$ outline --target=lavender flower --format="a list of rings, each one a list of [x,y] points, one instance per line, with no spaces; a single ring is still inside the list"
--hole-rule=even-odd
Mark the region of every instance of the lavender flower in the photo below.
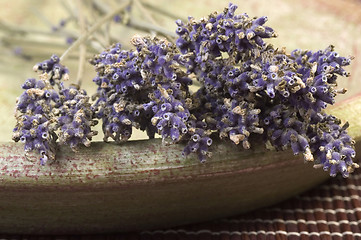
[[[347,159],[347,164],[336,156],[343,148],[337,149],[336,153],[327,153],[324,146],[335,141],[346,145],[346,149],[353,149],[352,141],[345,143],[339,138],[345,139],[346,133],[336,122],[332,122],[332,128],[336,130],[331,139],[326,133],[321,140],[315,138],[314,133],[322,131],[315,126],[322,120],[317,117],[325,114],[322,110],[334,102],[334,97],[339,93],[345,93],[345,89],[336,89],[336,83],[337,75],[349,76],[343,67],[350,64],[350,59],[339,56],[332,46],[318,52],[295,50],[289,56],[283,48],[276,48],[264,42],[264,38],[274,37],[275,33],[271,28],[265,27],[266,17],[249,19],[246,14],[240,15],[235,15],[235,6],[231,4],[222,14],[216,13],[197,21],[190,17],[188,23],[176,22],[178,26],[177,31],[178,35],[177,44],[182,54],[179,58],[189,74],[193,72],[202,86],[194,96],[193,107],[189,111],[194,114],[196,122],[204,122],[202,129],[219,132],[220,138],[228,138],[236,144],[242,143],[244,148],[250,148],[248,137],[252,134],[262,134],[268,148],[284,149],[291,148],[295,154],[302,153],[307,161],[312,161],[323,166],[325,170],[329,169],[332,176],[337,172],[341,172],[345,178],[349,172],[359,166],[351,161],[353,154],[343,155],[342,159]],[[185,154],[192,152],[186,147]]]
[[[63,80],[68,78],[67,69],[59,64],[59,59],[55,54],[51,58],[35,65],[34,70],[38,71],[40,79],[31,78],[26,80],[22,87],[26,91],[18,98],[16,108],[16,115],[17,123],[14,129],[13,140],[23,142],[25,153],[36,151],[40,154],[40,162],[43,166],[49,160],[54,160],[57,146],[56,141],[59,138],[61,144],[68,144],[75,151],[80,143],[89,146],[91,137],[97,133],[90,128],[95,125],[97,121],[93,121],[93,112],[89,103],[89,97],[86,96],[86,92],[73,86],[68,88],[64,87]],[[56,90],[54,84],[58,88]]]
[[[98,74],[93,80],[98,86],[97,94],[94,97],[98,99],[92,107],[95,111],[95,115],[98,119],[102,119],[104,136],[105,142],[110,137],[119,142],[128,140],[131,136],[132,132],[132,126],[139,127],[139,125],[133,120],[141,118],[142,106],[150,92],[146,83],[142,78],[138,64],[138,57],[136,52],[121,50],[121,44],[116,44],[111,48],[92,59],[91,62],[95,67]]]
[[[56,119],[54,118],[53,109],[57,107],[59,103],[59,96],[54,90],[50,88],[45,80],[27,79],[22,87],[25,91],[23,93],[17,100],[16,112],[15,116],[17,120],[17,124],[13,131],[13,141],[20,141],[25,144],[24,149],[26,154],[32,151],[36,151],[40,154],[41,158],[40,157],[41,164],[45,164],[48,159],[54,160],[55,156],[55,143],[56,139],[55,128]]]
[[[174,96],[168,93],[168,91],[159,85],[157,90],[151,97],[152,101],[146,105],[147,108],[151,108],[154,113],[154,115],[151,120],[152,124],[156,127],[158,132],[162,137],[164,143],[176,143],[181,140],[184,135],[188,132],[187,123],[189,119],[190,115],[189,111],[186,107],[184,101],[176,100]]]
[[[60,59],[57,55],[52,55],[50,59],[46,60],[35,65],[33,68],[34,71],[39,73],[45,75],[44,77],[48,79],[49,83],[52,85],[59,84],[61,80],[65,81],[69,79],[69,73],[68,69],[59,63]]]
[[[348,65],[351,60],[338,56],[332,47],[316,52],[296,50],[289,54],[282,48],[276,48],[268,44],[263,39],[276,36],[271,28],[264,26],[267,17],[249,18],[246,14],[235,15],[236,6],[232,4],[222,13],[216,13],[198,21],[190,17],[188,23],[176,22],[179,37],[174,45],[164,40],[136,36],[131,41],[137,50],[123,51],[118,43],[92,60],[98,74],[94,81],[99,85],[95,107],[98,118],[103,119],[103,129],[106,140],[109,136],[119,142],[119,138],[127,140],[133,126],[149,131],[152,138],[157,131],[162,137],[164,145],[184,141],[188,142],[182,154],[196,153],[203,163],[210,154],[208,150],[213,141],[208,137],[213,133],[217,133],[220,139],[226,138],[246,149],[251,147],[249,139],[251,135],[257,134],[262,136],[268,148],[285,150],[290,147],[295,154],[303,154],[306,161],[314,161],[317,167],[320,163],[325,170],[330,169],[332,176],[338,171],[345,176],[359,165],[352,162],[353,155],[349,150],[343,159],[347,158],[346,171],[343,162],[336,157],[337,153],[327,153],[325,146],[332,140],[338,143],[340,138],[345,139],[346,134],[345,129],[341,131],[336,122],[329,123],[336,132],[331,138],[326,134],[315,137],[315,133],[321,131],[317,126],[322,119],[330,117],[318,118],[324,115],[323,109],[329,104],[333,104],[335,95],[346,91],[335,89],[337,75],[348,75],[342,67]],[[201,85],[200,89],[192,94],[189,90],[191,73]],[[346,149],[353,149],[352,141],[343,143]],[[339,148],[337,152],[346,151]],[[330,154],[336,156],[330,159]]]
[[[60,132],[59,133],[59,140],[61,144],[65,144],[70,146],[73,151],[77,151],[79,144],[82,144],[89,148],[90,142],[93,136],[97,134],[97,132],[91,130],[91,127],[97,124],[97,121],[93,120],[93,112],[91,106],[89,102],[89,98],[84,90],[80,90],[75,86],[71,86],[68,88],[62,88],[60,92],[60,97],[62,98],[62,102],[61,106],[57,110],[57,114],[58,116],[57,121]]]
[[[117,141],[127,141],[131,135],[132,126],[147,131],[150,137],[154,137],[156,131],[162,135],[164,139],[170,138],[174,142],[179,141],[182,135],[188,131],[184,127],[185,115],[189,116],[189,112],[185,109],[184,101],[180,101],[189,94],[188,87],[191,81],[182,70],[175,66],[179,65],[177,58],[179,54],[176,50],[175,46],[163,40],[146,38],[135,36],[132,40],[133,45],[137,48],[135,51],[129,51],[121,50],[120,44],[116,44],[111,48],[94,58],[91,62],[95,67],[98,74],[94,81],[99,87],[96,96],[97,100],[94,106],[98,118],[102,119],[103,125],[104,139],[106,140],[110,137]]]
[[[340,127],[340,120],[331,115],[322,114],[317,116],[312,120],[316,122],[313,130],[310,134],[310,144],[311,150],[317,158],[317,159],[315,167],[322,167],[325,171],[329,170],[331,176],[336,176],[337,172],[341,173],[343,177],[348,177],[349,173],[353,172],[355,168],[360,166],[352,161],[356,154],[354,147],[354,142],[347,133],[346,130],[349,124],[347,123]]]
[[[337,89],[337,76],[349,76],[344,67],[350,64],[351,59],[339,56],[332,46],[320,51],[305,51],[297,49],[288,54],[285,48],[279,48],[267,43],[265,39],[277,36],[273,29],[265,25],[267,17],[251,18],[246,14],[235,15],[236,6],[231,4],[221,13],[213,13],[198,21],[190,17],[186,23],[176,21],[178,38],[175,44],[162,39],[136,36],[130,41],[136,49],[124,50],[118,42],[90,60],[97,74],[93,81],[98,87],[91,106],[85,91],[73,86],[66,88],[62,82],[68,78],[68,70],[59,63],[59,58],[54,55],[49,59],[37,64],[33,69],[40,73],[41,80],[29,79],[23,85],[24,91],[17,103],[17,125],[14,131],[14,141],[24,141],[26,152],[36,150],[42,155],[41,162],[54,158],[57,137],[60,144],[66,144],[76,151],[80,143],[89,146],[92,136],[97,133],[90,128],[98,122],[94,118],[101,120],[105,141],[112,139],[116,142],[126,141],[131,137],[133,127],[146,131],[150,138],[154,138],[155,133],[161,134],[163,144],[186,143],[182,154],[186,156],[194,152],[202,163],[211,155],[212,138],[227,139],[236,145],[240,145],[245,149],[251,148],[251,136],[256,135],[264,140],[266,148],[280,150],[292,149],[294,154],[303,154],[305,161],[314,162],[314,167],[321,167],[333,177],[339,172],[345,177],[359,166],[351,160],[355,157],[354,142],[346,131],[348,124],[340,125],[341,121],[335,117],[324,112],[327,105],[334,103],[336,94],[345,93],[346,89]],[[194,92],[190,91],[189,86],[196,80],[201,86]]]
[[[261,17],[256,19],[250,18],[247,14],[235,15],[235,11],[238,7],[233,4],[229,4],[229,7],[225,9],[223,13],[212,13],[206,18],[202,18],[199,22],[190,16],[188,24],[182,23],[179,19],[176,23],[178,26],[176,33],[180,36],[177,41],[177,45],[182,53],[193,52],[196,56],[194,61],[198,62],[198,58],[207,58],[207,55],[212,55],[217,57],[221,56],[221,52],[226,52],[230,56],[234,56],[236,60],[241,60],[241,54],[243,54],[249,50],[256,48],[263,49],[266,45],[263,39],[266,38],[275,37],[276,35],[272,28],[265,26],[263,26],[268,19],[265,17]]]
[[[202,163],[206,161],[206,158],[211,156],[211,154],[209,151],[209,147],[213,144],[213,140],[209,137],[211,133],[210,131],[206,131],[202,128],[190,128],[190,139],[189,139],[187,144],[182,153],[182,155],[186,156],[191,153],[196,153],[199,159]]]

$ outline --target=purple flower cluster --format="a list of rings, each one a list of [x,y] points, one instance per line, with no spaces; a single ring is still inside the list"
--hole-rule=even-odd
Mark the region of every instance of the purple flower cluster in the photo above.
[[[146,109],[151,107],[153,113],[153,117],[151,119],[152,124],[156,127],[158,133],[162,135],[164,140],[169,140],[169,143],[175,143],[179,141],[181,137],[185,135],[188,131],[186,124],[188,119],[190,115],[189,110],[185,106],[184,102],[178,100],[165,89],[159,85],[158,89],[150,96],[152,101],[143,105]]]
[[[55,122],[51,120],[53,115],[52,112],[53,108],[59,106],[59,96],[56,92],[49,88],[44,80],[37,80],[33,78],[26,80],[22,87],[25,90],[21,96],[17,99],[16,114],[17,123],[14,129],[13,140],[16,141],[20,141],[25,144],[24,149],[26,154],[34,150],[38,152],[41,156],[40,160],[42,165],[49,159],[55,159],[55,145],[56,135],[54,135],[55,126]]]
[[[33,68],[34,71],[44,75],[43,78],[47,79],[52,86],[56,84],[60,84],[61,80],[67,81],[69,78],[69,72],[67,68],[59,63],[60,59],[57,55],[52,55],[50,59],[45,60],[35,65]]]
[[[346,177],[357,165],[351,161],[355,154],[352,141],[345,131],[347,126],[340,127],[339,120],[324,113],[323,109],[329,104],[333,104],[336,93],[345,93],[344,89],[336,90],[337,75],[348,76],[343,67],[350,63],[350,59],[339,56],[330,45],[326,50],[316,52],[296,50],[289,54],[282,48],[276,48],[266,43],[264,39],[277,36],[271,27],[265,26],[268,17],[250,18],[245,14],[235,15],[236,6],[231,4],[221,14],[214,13],[198,21],[191,17],[187,24],[176,20],[178,38],[175,45],[164,40],[139,37],[133,37],[132,42],[136,49],[128,51],[121,50],[119,43],[97,56],[91,61],[98,74],[94,81],[98,85],[97,100],[94,106],[97,118],[102,119],[105,138],[111,137],[116,141],[129,139],[133,126],[147,131],[151,138],[156,131],[162,136],[164,144],[172,144],[181,141],[188,141],[182,155],[196,153],[202,162],[211,154],[208,150],[212,143],[211,135],[217,135],[222,139],[229,139],[236,144],[240,144],[246,149],[251,147],[249,139],[251,135],[258,134],[264,139],[267,147],[273,149],[284,149],[291,148],[295,154],[302,153],[307,161],[314,161],[317,167],[321,165],[333,175],[339,171]],[[194,79],[202,85],[194,94],[188,89]]]
[[[316,52],[295,50],[290,54],[296,66],[296,73],[301,79],[304,84],[300,91],[290,91],[295,93],[289,99],[291,105],[301,108],[311,108],[318,112],[322,109],[326,108],[328,104],[332,104],[336,101],[334,98],[338,92],[344,93],[345,89],[338,90],[334,88],[337,86],[337,75],[345,76],[346,78],[349,74],[342,67],[349,65],[352,59],[339,56],[337,52],[335,52],[333,46],[330,46],[323,51],[321,50]]]
[[[111,48],[96,56],[91,61],[98,74],[93,80],[98,85],[98,89],[95,97],[97,100],[93,106],[96,118],[102,119],[102,127],[104,134],[104,141],[107,141],[109,137],[118,142],[122,141],[126,141],[131,137],[132,131],[132,127],[140,127],[149,132],[153,132],[145,122],[149,122],[149,117],[146,112],[142,109],[142,104],[145,100],[150,92],[146,83],[143,79],[140,72],[137,53],[134,51],[129,51],[121,50],[120,44],[116,44]],[[138,121],[134,121],[137,119],[143,119],[141,127]],[[144,121],[145,117],[148,121]]]
[[[353,147],[354,142],[345,130],[348,126],[348,122],[341,126],[340,125],[340,120],[331,115],[319,114],[313,120],[315,125],[313,131],[309,133],[311,150],[317,158],[316,163],[326,171],[329,170],[331,176],[336,176],[337,172],[340,172],[344,177],[348,177],[349,173],[353,171],[353,169],[359,166],[351,160],[357,155]]]
[[[84,146],[89,147],[93,136],[97,134],[97,132],[92,130],[91,127],[96,125],[97,121],[93,119],[93,113],[89,99],[85,90],[80,89],[76,86],[71,86],[68,88],[62,87],[60,91],[60,96],[62,100],[62,104],[56,111],[57,121],[57,125],[59,129],[59,142],[62,144],[69,145],[73,151],[77,151],[79,145],[83,144]]]
[[[176,43],[182,53],[186,53],[191,51],[195,53],[196,57],[194,59],[196,63],[199,63],[205,59],[210,55],[220,57],[222,52],[224,52],[233,57],[238,61],[243,57],[242,54],[248,53],[250,49],[263,49],[266,44],[263,39],[273,37],[277,36],[272,28],[264,25],[267,20],[267,17],[251,18],[246,14],[234,15],[238,6],[231,4],[222,13],[218,14],[217,12],[210,14],[207,18],[203,18],[199,21],[197,21],[193,18],[189,17],[187,25],[179,20],[175,22],[178,26],[176,32],[179,36]]]
[[[191,152],[197,153],[200,159],[204,160],[209,153],[207,148],[213,143],[209,136],[212,131],[204,130],[202,122],[192,115],[189,109],[192,108],[193,102],[189,87],[192,82],[188,75],[181,68],[185,59],[175,45],[164,40],[136,36],[132,39],[132,43],[137,49],[129,51],[121,50],[119,44],[96,56],[91,61],[98,73],[94,80],[98,87],[96,96],[97,100],[93,106],[98,119],[102,119],[105,141],[109,136],[116,141],[128,140],[131,134],[132,126],[147,131],[149,137],[153,139],[155,132],[162,136],[164,144],[173,144],[183,140],[190,141],[184,152],[185,156]]]
[[[339,171],[345,177],[359,165],[351,161],[355,154],[352,141],[346,132],[347,125],[340,127],[340,121],[333,116],[326,115],[323,110],[329,104],[333,104],[336,94],[345,93],[345,89],[336,89],[338,75],[349,76],[343,67],[350,64],[350,59],[338,55],[332,46],[316,52],[296,50],[289,54],[282,48],[276,48],[264,42],[264,38],[274,37],[276,33],[270,28],[263,25],[268,19],[264,17],[250,19],[246,14],[238,15],[234,14],[236,6],[232,4],[221,13],[214,13],[198,21],[190,17],[188,23],[177,22],[177,45],[182,53],[181,58],[188,74],[195,74],[196,78],[201,84],[201,88],[195,93],[193,97],[197,103],[190,110],[197,120],[205,123],[203,129],[219,133],[219,138],[228,138],[236,144],[240,144],[247,149],[251,146],[248,139],[251,134],[262,134],[268,148],[277,149],[286,149],[290,147],[295,154],[302,153],[307,161],[314,161],[317,166],[323,166],[324,170],[329,170],[332,177]]]
[[[97,118],[102,119],[103,125],[104,139],[106,140],[110,137],[117,141],[128,140],[132,132],[132,126],[147,131],[150,138],[154,137],[155,132],[162,134],[165,138],[169,138],[173,142],[179,141],[182,135],[186,133],[187,129],[184,123],[190,115],[183,100],[186,95],[190,96],[188,86],[191,82],[184,72],[177,67],[179,65],[177,58],[179,54],[173,44],[167,42],[163,40],[146,38],[136,36],[131,40],[137,50],[129,51],[121,50],[120,45],[116,44],[111,48],[97,56],[91,61],[98,73],[94,80],[98,87],[96,96],[97,100],[94,106]],[[178,129],[171,130],[173,124]]]
[[[314,167],[321,167],[333,177],[339,172],[345,177],[359,166],[351,160],[355,157],[354,142],[346,131],[348,124],[340,125],[342,121],[324,111],[328,104],[334,104],[336,94],[345,93],[346,89],[337,89],[337,77],[350,75],[342,68],[350,64],[350,58],[341,57],[334,50],[333,46],[315,52],[296,49],[288,55],[284,48],[278,48],[266,43],[265,39],[277,36],[273,29],[265,25],[267,17],[251,18],[246,14],[235,15],[236,6],[231,4],[221,13],[216,12],[198,21],[190,17],[187,23],[176,21],[178,38],[174,44],[163,39],[135,36],[131,41],[135,50],[123,50],[119,44],[115,44],[90,60],[98,75],[93,80],[98,87],[91,106],[85,91],[73,86],[66,89],[61,81],[68,78],[68,70],[59,63],[59,58],[54,55],[50,59],[36,65],[34,69],[40,73],[41,80],[28,79],[23,86],[25,91],[18,101],[17,110],[18,123],[14,131],[14,139],[24,141],[26,152],[37,149],[42,156],[42,163],[48,158],[54,158],[55,139],[75,150],[80,143],[89,146],[91,138],[97,133],[90,128],[98,123],[94,118],[101,119],[105,142],[110,138],[117,142],[127,141],[131,137],[133,127],[146,131],[151,139],[156,133],[160,134],[164,144],[187,142],[182,155],[193,153],[203,162],[211,155],[209,150],[215,137],[226,139],[248,150],[251,146],[251,137],[255,135],[264,140],[266,148],[280,150],[291,148],[294,154],[303,154],[305,160],[314,162]],[[197,81],[200,87],[191,92],[190,85]],[[54,90],[55,84],[59,91]]]
[[[35,65],[34,70],[40,71],[40,79],[31,78],[26,80],[22,87],[25,90],[17,100],[16,111],[16,115],[17,123],[14,129],[13,140],[23,142],[25,153],[36,151],[40,154],[40,162],[43,166],[49,160],[55,160],[56,144],[56,140],[59,138],[60,143],[68,144],[74,151],[80,143],[89,146],[91,137],[97,133],[89,128],[97,123],[92,120],[93,114],[89,101],[89,97],[87,97],[85,91],[76,88],[72,86],[68,88],[64,87],[62,80],[68,77],[66,68],[59,64],[59,58],[54,55],[51,58]],[[58,90],[53,88],[56,83]]]

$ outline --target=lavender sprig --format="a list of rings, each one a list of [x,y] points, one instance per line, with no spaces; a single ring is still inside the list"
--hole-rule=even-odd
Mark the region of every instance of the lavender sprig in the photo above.
[[[197,153],[202,162],[210,155],[208,148],[213,143],[209,136],[214,132],[222,139],[229,139],[236,144],[240,144],[246,149],[252,147],[248,137],[255,134],[262,135],[268,148],[283,149],[291,148],[295,154],[302,153],[306,161],[312,161],[323,166],[325,170],[331,169],[331,175],[338,171],[345,176],[358,166],[350,160],[355,156],[353,152],[343,156],[335,159],[328,153],[328,158],[321,154],[324,150],[325,140],[315,140],[314,132],[321,131],[316,127],[323,118],[317,119],[324,114],[323,109],[329,104],[333,104],[335,95],[346,91],[336,89],[337,75],[348,76],[343,67],[350,63],[350,59],[338,56],[332,46],[317,52],[296,50],[289,54],[283,48],[277,49],[263,40],[277,35],[271,28],[264,25],[268,18],[249,18],[246,14],[235,15],[236,6],[232,4],[221,13],[215,13],[198,21],[190,17],[188,23],[177,21],[178,27],[176,31],[179,37],[174,45],[164,40],[136,37],[131,40],[137,50],[123,51],[118,44],[92,60],[99,75],[94,80],[99,86],[96,107],[102,105],[100,109],[111,108],[116,100],[120,100],[138,110],[140,118],[150,119],[155,129],[162,137],[165,144],[171,144],[183,141],[188,141],[183,154]],[[111,111],[100,110],[106,138],[113,123],[109,119],[114,119]],[[192,73],[202,86],[196,93],[191,94],[188,87]],[[140,121],[126,111],[128,125],[139,127]],[[345,126],[340,133],[332,135],[335,142],[346,135]],[[351,141],[343,143],[346,149],[354,149]],[[143,121],[141,125],[147,125],[142,129],[152,129]],[[347,151],[340,147],[336,152]],[[323,136],[319,139],[327,139],[331,141],[329,137]]]
[[[85,91],[73,86],[65,89],[62,79],[67,78],[67,69],[60,64],[57,56],[36,65],[35,69],[41,73],[41,80],[30,79],[22,86],[26,90],[19,99],[17,107],[18,124],[14,130],[14,141],[23,140],[27,151],[37,149],[44,158],[54,158],[57,137],[61,143],[70,145],[73,150],[77,150],[79,143],[89,146],[91,138],[97,133],[90,128],[98,122],[94,118],[101,119],[105,142],[111,138],[117,142],[127,141],[131,137],[133,127],[146,131],[150,138],[154,138],[156,132],[161,135],[164,144],[186,143],[183,155],[196,154],[202,163],[211,155],[211,146],[215,137],[229,141],[246,149],[252,148],[251,138],[254,134],[263,139],[268,149],[284,150],[291,148],[294,154],[303,154],[305,161],[314,162],[314,167],[321,167],[333,177],[339,172],[346,178],[359,165],[351,160],[355,157],[354,142],[347,133],[348,123],[341,125],[341,120],[323,111],[330,104],[334,104],[336,95],[345,93],[346,89],[337,89],[337,76],[349,76],[344,67],[350,64],[351,59],[339,56],[332,45],[321,51],[305,51],[297,49],[288,54],[284,48],[278,48],[266,42],[267,38],[276,37],[274,30],[266,25],[267,17],[251,18],[246,14],[235,15],[236,6],[232,3],[221,13],[213,13],[198,21],[191,17],[186,22],[176,21],[178,38],[175,44],[162,39],[136,36],[132,38],[133,50],[124,50],[118,42],[90,60],[97,74],[93,80],[98,87],[91,106]],[[201,87],[193,93],[189,87],[196,80]]]
[[[22,87],[25,90],[17,100],[16,111],[16,115],[17,123],[14,129],[13,140],[23,142],[25,153],[36,151],[40,154],[40,162],[43,166],[49,160],[55,159],[57,145],[55,140],[59,139],[60,143],[69,145],[75,151],[77,150],[79,143],[89,147],[91,138],[97,133],[90,128],[95,125],[97,121],[93,121],[93,113],[90,107],[89,100],[84,90],[80,90],[72,86],[68,88],[64,87],[63,80],[68,80],[68,69],[59,63],[59,58],[53,54],[51,58],[35,65],[34,70],[39,73],[40,79],[31,78],[26,80]]]
[[[57,114],[58,116],[57,121],[60,132],[59,133],[59,140],[60,144],[65,144],[70,146],[73,151],[77,151],[79,145],[82,144],[89,148],[90,142],[93,136],[98,132],[91,130],[91,127],[96,125],[97,121],[93,119],[93,112],[91,106],[89,102],[89,98],[84,90],[80,90],[75,86],[70,86],[68,89],[63,87],[60,91],[60,95],[62,99],[62,104],[57,110]]]
[[[26,154],[34,150],[40,154],[41,158],[40,159],[42,165],[49,159],[55,159],[55,143],[56,139],[55,128],[56,121],[54,117],[53,110],[60,104],[59,95],[55,92],[47,81],[43,80],[37,80],[33,78],[26,80],[22,87],[25,90],[21,96],[17,99],[16,114],[17,123],[14,129],[13,140],[17,142],[20,141],[25,144],[24,149]]]

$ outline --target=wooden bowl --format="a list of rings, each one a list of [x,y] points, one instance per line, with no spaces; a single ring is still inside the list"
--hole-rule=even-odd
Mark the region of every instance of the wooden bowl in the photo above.
[[[276,152],[266,151],[261,144],[255,144],[251,150],[243,151],[229,143],[215,143],[212,151],[214,156],[202,164],[194,156],[184,159],[181,155],[182,145],[162,146],[160,139],[149,140],[128,142],[121,145],[101,143],[95,143],[89,148],[83,148],[76,155],[67,148],[61,148],[56,162],[45,166],[41,166],[24,158],[22,144],[10,143],[1,143],[0,164],[0,232],[6,233],[47,234],[73,234],[139,230],[168,227],[224,217],[233,215],[275,203],[300,193],[328,179],[328,174],[319,169],[313,169],[311,164],[305,164],[301,156],[293,156],[292,151]],[[361,110],[361,98],[356,98],[342,102],[330,111],[339,116],[347,116],[351,126],[349,132],[356,140],[360,140],[361,124],[357,118]],[[361,144],[357,142],[356,147],[360,151]]]

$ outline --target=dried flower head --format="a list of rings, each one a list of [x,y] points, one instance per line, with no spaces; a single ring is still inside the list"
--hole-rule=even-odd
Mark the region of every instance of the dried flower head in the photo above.
[[[211,155],[209,150],[215,137],[229,141],[246,149],[251,148],[251,138],[254,134],[263,139],[267,148],[281,150],[291,148],[294,154],[303,154],[305,161],[312,162],[334,176],[339,172],[345,177],[359,165],[353,162],[355,155],[354,142],[346,131],[348,124],[340,125],[342,121],[324,112],[327,105],[334,104],[336,95],[345,93],[347,89],[337,89],[337,76],[349,76],[344,67],[350,64],[351,59],[339,56],[333,46],[314,52],[297,49],[289,53],[283,48],[267,44],[266,39],[278,36],[274,30],[266,25],[267,17],[252,18],[245,14],[236,14],[237,5],[231,4],[220,13],[215,12],[199,20],[189,17],[188,22],[176,21],[178,38],[175,44],[164,39],[136,36],[131,39],[134,50],[124,50],[118,42],[90,60],[97,74],[93,80],[98,87],[91,106],[85,91],[73,86],[66,88],[61,81],[68,79],[68,70],[59,63],[59,58],[54,55],[49,59],[35,65],[34,70],[40,73],[40,80],[28,79],[23,86],[25,90],[17,104],[17,125],[14,131],[14,140],[25,142],[25,151],[37,149],[45,162],[47,158],[54,158],[56,139],[76,150],[79,144],[89,146],[92,136],[97,133],[90,128],[98,122],[94,118],[101,119],[105,142],[110,138],[117,142],[127,141],[131,136],[133,127],[144,130],[151,139],[158,133],[163,138],[163,144],[186,143],[183,154],[196,153],[202,163]],[[190,91],[189,86],[195,81],[201,86],[194,92]]]
[[[17,101],[15,117],[17,121],[16,127],[14,129],[13,140],[23,142],[25,152],[37,151],[40,155],[40,162],[43,166],[49,160],[54,160],[57,146],[56,141],[58,138],[61,144],[67,144],[75,151],[80,143],[89,146],[91,137],[97,133],[89,129],[97,123],[93,119],[93,112],[89,102],[89,98],[84,90],[80,90],[73,86],[66,88],[62,81],[68,79],[68,70],[59,63],[59,59],[55,54],[49,59],[37,64],[34,68],[39,74],[39,80],[32,78],[26,80],[22,87],[24,91]]]

